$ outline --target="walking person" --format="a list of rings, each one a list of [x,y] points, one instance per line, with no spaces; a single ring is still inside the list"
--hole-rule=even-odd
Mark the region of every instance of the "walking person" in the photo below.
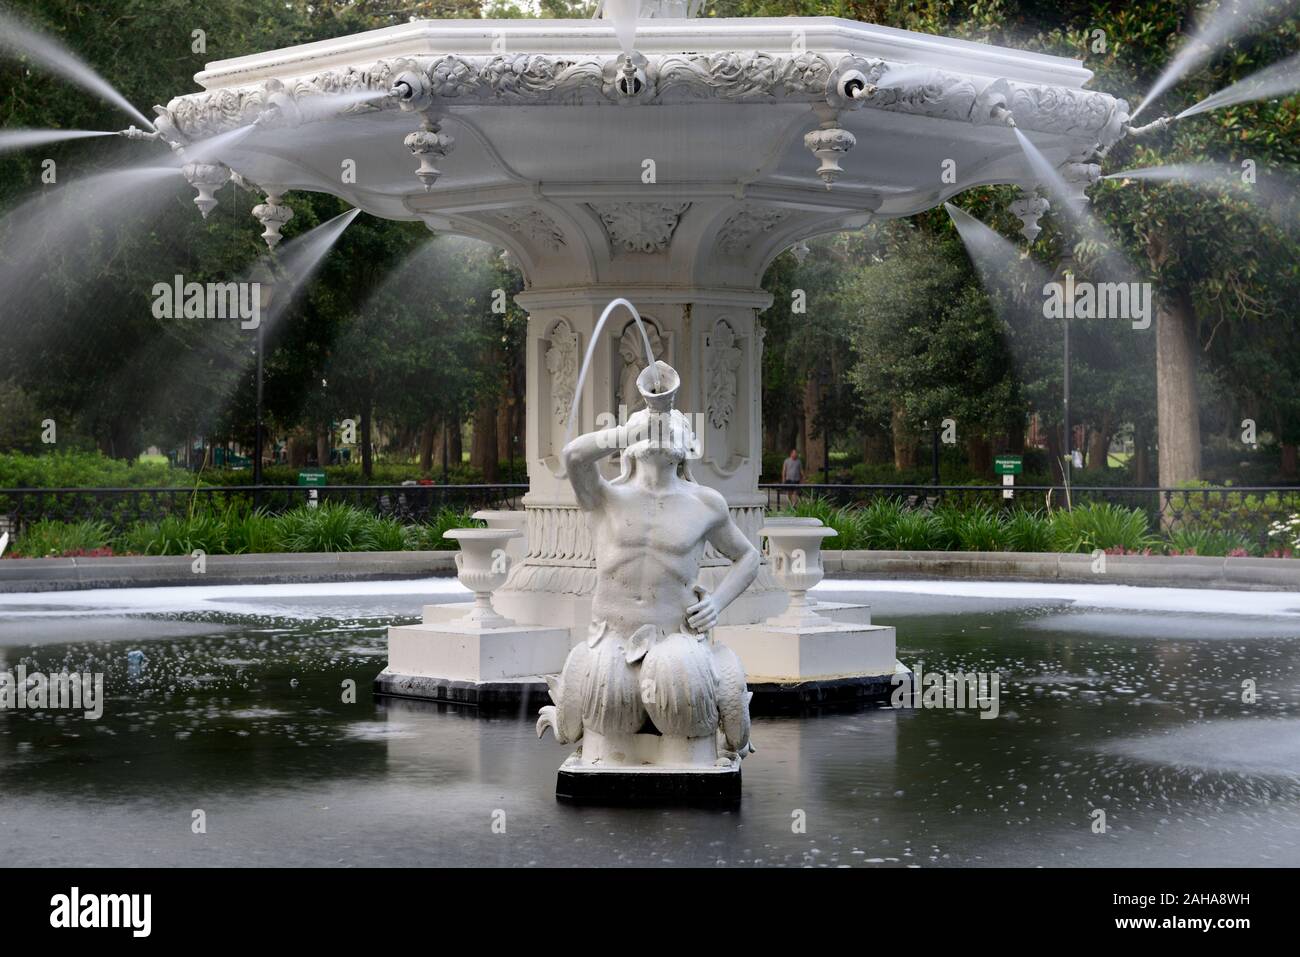
[[[786,485],[797,486],[802,483],[802,463],[798,455],[797,449],[792,449],[789,455],[782,463],[781,482]],[[789,504],[793,505],[797,503],[798,497],[796,492],[792,488],[789,494]]]

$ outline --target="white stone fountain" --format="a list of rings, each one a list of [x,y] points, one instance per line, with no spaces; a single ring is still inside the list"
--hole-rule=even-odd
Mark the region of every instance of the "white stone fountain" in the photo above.
[[[1122,100],[1082,89],[1092,74],[1073,60],[828,18],[716,19],[681,17],[685,3],[648,2],[639,21],[564,20],[426,21],[213,63],[196,77],[205,92],[180,96],[156,111],[160,137],[200,159],[193,173],[204,206],[214,199],[211,185],[224,174],[266,196],[254,212],[272,234],[289,218],[293,190],[327,191],[376,216],[413,221],[505,247],[526,278],[518,301],[527,311],[527,553],[493,594],[494,607],[520,627],[564,630],[569,640],[503,646],[492,667],[524,697],[545,694],[540,674],[561,672],[569,649],[585,643],[597,589],[598,545],[571,484],[564,447],[571,412],[586,434],[637,413],[644,346],[631,321],[595,331],[601,309],[618,295],[633,300],[644,316],[650,351],[681,375],[676,407],[690,414],[700,453],[690,466],[695,481],[721,495],[744,538],[757,547],[767,498],[757,488],[761,466],[761,312],[772,300],[759,283],[773,257],[811,237],[930,209],[971,186],[1000,182],[1021,186],[1026,230],[1041,216],[1037,180],[1010,128],[1019,128],[1080,195],[1099,173],[1093,159],[1122,135],[1129,110]],[[747,590],[723,610],[722,628],[759,627],[785,610],[789,596],[764,561]],[[758,688],[805,676],[807,657],[779,674],[739,644],[742,661]],[[698,584],[715,595],[733,568],[726,554],[704,547]],[[449,661],[423,658],[425,686],[436,697],[452,686]],[[577,395],[579,360],[590,350],[592,388]],[[442,627],[457,610],[432,605],[424,627]],[[205,151],[196,142],[243,127],[249,130]],[[380,692],[417,693],[411,680],[397,686],[380,678]],[[839,625],[868,627],[860,608],[838,621]],[[791,646],[812,647],[825,639],[801,633]],[[597,465],[606,480],[616,477],[613,462]],[[874,673],[837,678],[875,682]]]

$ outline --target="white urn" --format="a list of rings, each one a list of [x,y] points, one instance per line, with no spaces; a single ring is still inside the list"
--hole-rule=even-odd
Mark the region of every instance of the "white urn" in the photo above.
[[[455,558],[459,582],[475,594],[474,608],[459,621],[486,628],[507,627],[515,624],[511,620],[497,613],[491,603],[491,593],[505,583],[511,563],[507,550],[509,541],[523,534],[519,529],[503,528],[458,528],[445,531],[444,538],[456,540],[460,548]]]
[[[822,539],[838,535],[836,531],[813,519],[816,524],[800,523],[766,523],[758,533],[767,540],[771,573],[779,585],[790,593],[790,605],[780,617],[771,620],[771,624],[801,626],[829,625],[831,621],[816,613],[806,593],[825,577],[821,554]]]

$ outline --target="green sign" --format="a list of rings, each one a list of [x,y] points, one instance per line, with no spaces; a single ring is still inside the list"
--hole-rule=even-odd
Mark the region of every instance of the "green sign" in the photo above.
[[[326,485],[326,472],[319,470],[305,470],[299,472],[297,478],[297,484],[300,486],[312,486],[317,487]]]
[[[1022,473],[1023,467],[1023,461],[1021,455],[1001,455],[994,458],[994,470],[996,475],[1017,475]]]

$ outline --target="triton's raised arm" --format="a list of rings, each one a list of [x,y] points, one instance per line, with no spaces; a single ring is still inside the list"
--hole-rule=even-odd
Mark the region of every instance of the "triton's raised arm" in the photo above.
[[[600,475],[597,464],[601,459],[620,451],[625,445],[625,426],[611,428],[580,435],[566,445],[561,452],[561,459],[580,507],[585,510],[596,508],[602,503],[607,483]]]

